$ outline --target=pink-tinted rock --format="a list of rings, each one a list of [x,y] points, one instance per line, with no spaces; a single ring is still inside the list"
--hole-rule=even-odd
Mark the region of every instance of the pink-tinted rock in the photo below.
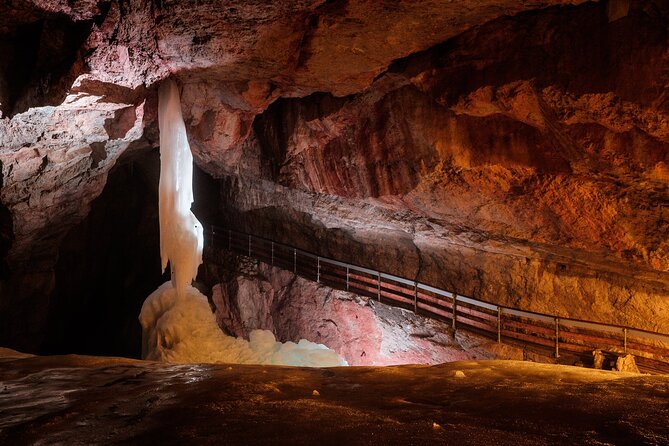
[[[12,263],[19,265],[53,247],[37,242],[43,237],[48,239],[51,234],[61,233],[86,215],[88,203],[100,193],[105,183],[105,176],[116,160],[131,143],[142,138],[144,122],[144,105],[100,103],[93,97],[80,95],[69,97],[62,106],[32,109],[11,119],[0,120],[0,157],[4,182],[0,196],[13,215],[15,240],[9,257]]]
[[[523,359],[522,351],[508,347],[500,348],[492,342],[472,335],[459,334],[456,338],[447,324],[417,316],[406,310],[391,307],[367,298],[330,288],[295,276],[290,272],[261,264],[257,269],[251,268],[246,275],[237,276],[233,281],[213,286],[213,297],[216,316],[222,328],[235,336],[247,337],[252,329],[267,329],[273,331],[281,341],[305,339],[324,344],[336,351],[352,365],[384,365],[410,363],[433,364],[458,360],[492,358]]]

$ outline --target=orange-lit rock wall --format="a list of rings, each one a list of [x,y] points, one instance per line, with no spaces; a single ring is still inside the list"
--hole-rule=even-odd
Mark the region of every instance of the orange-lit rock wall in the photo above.
[[[667,180],[669,161],[669,65],[665,11],[652,4],[635,4],[626,17],[610,23],[603,4],[590,4],[571,9],[555,9],[496,20],[422,53],[397,61],[364,92],[340,98],[325,94],[276,101],[254,122],[254,152],[261,156],[260,176],[296,191],[288,200],[269,183],[231,182],[230,204],[243,211],[240,218],[250,229],[288,240],[297,239],[309,249],[412,277],[482,299],[552,314],[667,331],[669,327],[669,190]],[[264,225],[263,220],[283,220],[283,226]],[[259,174],[249,169],[242,173],[248,177]]]
[[[0,270],[0,342],[33,349],[44,341],[45,311],[59,280],[54,271],[65,235],[86,217],[117,162],[156,149],[155,85],[170,75],[182,85],[183,109],[197,165],[220,180],[221,202],[203,198],[210,210],[217,207],[222,221],[336,257],[397,273],[482,299],[549,313],[669,331],[669,50],[667,31],[669,7],[661,0],[627,2],[470,0],[463,2],[401,1],[396,2],[295,0],[270,2],[162,1],[26,1],[0,5],[0,200],[0,255],[6,263]]]

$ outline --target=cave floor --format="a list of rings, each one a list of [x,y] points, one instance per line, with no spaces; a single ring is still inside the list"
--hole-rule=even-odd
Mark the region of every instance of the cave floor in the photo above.
[[[669,376],[637,375],[517,361],[470,361],[431,366],[361,367],[322,369],[237,365],[170,365],[116,358],[76,356],[38,357],[0,349],[0,444],[295,444],[410,444],[497,445],[588,444],[669,445]]]

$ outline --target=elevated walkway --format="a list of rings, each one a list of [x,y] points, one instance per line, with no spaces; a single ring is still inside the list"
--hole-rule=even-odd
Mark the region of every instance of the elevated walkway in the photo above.
[[[407,309],[421,315],[450,323],[453,328],[467,330],[493,339],[497,341],[520,346],[557,358],[564,354],[580,357],[586,363],[592,360],[592,351],[599,350],[615,355],[634,354],[640,369],[648,372],[669,373],[669,334],[658,333],[621,325],[616,325],[566,318],[493,304],[388,273],[320,256],[316,254],[250,234],[209,225],[205,232],[206,242],[214,247],[228,250],[236,254],[251,257],[267,264],[290,271],[297,275],[339,290],[343,290],[377,300],[385,304]]]

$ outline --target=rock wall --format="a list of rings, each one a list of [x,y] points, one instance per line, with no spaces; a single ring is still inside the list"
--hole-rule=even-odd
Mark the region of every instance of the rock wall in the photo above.
[[[416,56],[398,62],[365,93],[345,98],[317,95],[301,99],[276,101],[257,121],[256,128],[264,152],[275,154],[279,184],[318,193],[363,199],[369,197],[393,201],[412,212],[495,235],[609,254],[646,268],[669,272],[669,247],[666,217],[661,208],[666,206],[669,154],[669,108],[665,90],[669,82],[669,57],[666,28],[667,18],[656,11],[633,10],[625,18],[609,24],[603,5],[587,5],[569,10],[553,10],[494,21]],[[569,44],[555,36],[570,35]]]
[[[585,251],[512,239],[493,238],[484,232],[450,225],[411,213],[378,200],[360,200],[329,196],[280,187],[270,181],[231,180],[223,188],[227,212],[225,221],[232,226],[332,258],[381,270],[495,303],[558,316],[631,326],[657,331],[666,331],[669,326],[669,311],[666,298],[669,288],[665,273],[640,268]]]
[[[666,4],[634,1],[624,16],[610,15],[612,3],[587,4],[571,8],[552,8],[491,21],[423,52],[395,62],[362,93],[343,97],[321,94],[275,101],[254,123],[255,153],[262,154],[258,173],[246,172],[243,179],[229,178],[224,186],[225,208],[237,210],[227,220],[233,225],[325,255],[374,267],[496,303],[562,316],[669,331],[669,259],[668,188],[669,138],[669,54]]]
[[[6,266],[0,281],[0,344],[36,351],[50,323],[43,309],[54,293],[56,268],[64,237],[87,216],[116,162],[157,145],[155,84],[170,75],[181,83],[184,115],[197,165],[220,180],[222,201],[203,212],[215,219],[336,257],[363,263],[490,301],[569,316],[668,331],[669,255],[669,101],[669,53],[667,41],[668,6],[661,0],[553,1],[470,0],[464,2],[335,0],[229,1],[55,0],[22,0],[0,5],[0,254]]]
[[[417,316],[409,311],[391,307],[363,297],[326,287],[295,276],[290,272],[251,262],[242,267],[243,273],[214,286],[212,298],[219,325],[233,335],[247,338],[250,331],[257,328],[272,330],[280,341],[303,339],[324,344],[333,349],[352,365],[433,364],[461,360],[486,359],[524,359],[523,350],[502,345],[480,337],[459,332],[455,334],[447,324]]]

